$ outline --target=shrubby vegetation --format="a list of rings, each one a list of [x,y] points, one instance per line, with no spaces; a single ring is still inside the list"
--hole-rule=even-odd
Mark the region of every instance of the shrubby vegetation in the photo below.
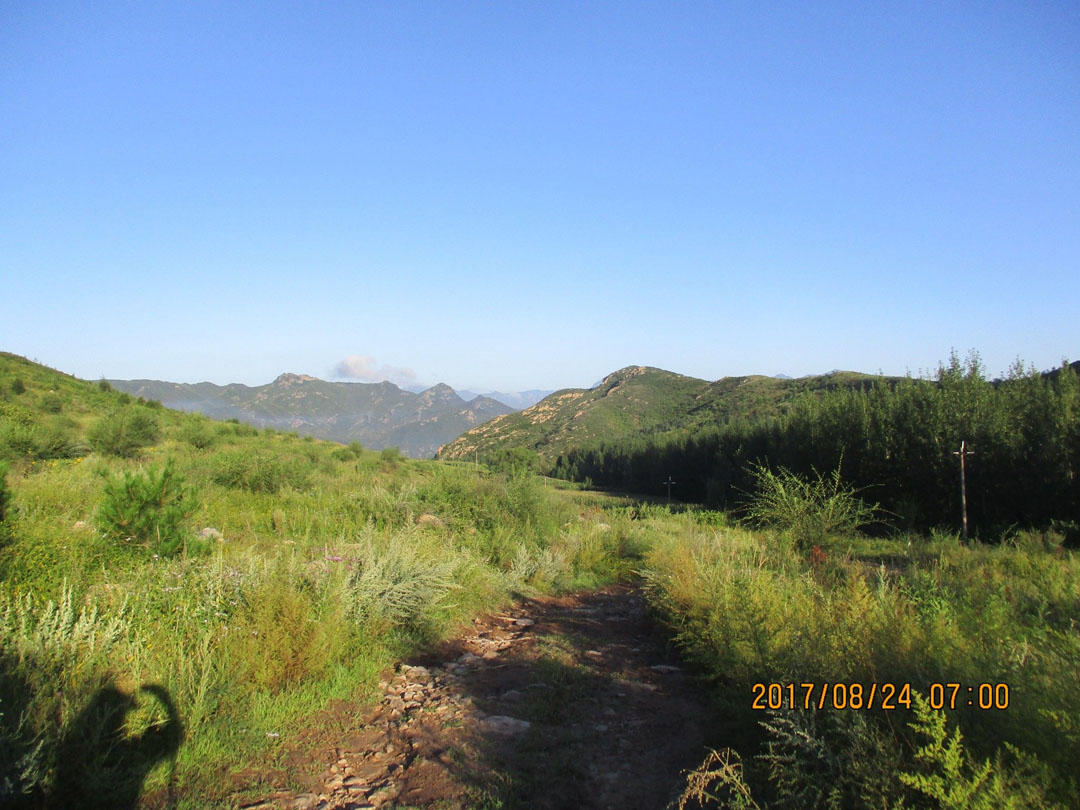
[[[101,503],[96,514],[96,522],[104,537],[123,543],[133,543],[143,547],[160,556],[170,556],[183,550],[189,533],[183,524],[196,507],[192,491],[185,486],[184,478],[171,460],[160,468],[152,467],[145,472],[125,471],[106,482]]]
[[[571,451],[557,458],[553,472],[560,477],[641,493],[661,493],[660,483],[671,473],[678,481],[679,498],[724,507],[737,504],[755,484],[755,464],[766,464],[810,478],[816,470],[834,470],[842,466],[844,479],[855,488],[862,488],[904,527],[924,531],[935,526],[960,526],[959,467],[956,454],[963,439],[974,452],[967,462],[968,509],[974,531],[992,537],[1012,527],[1049,527],[1053,521],[1073,521],[1067,530],[1077,533],[1076,516],[1080,514],[1080,379],[1075,368],[1066,366],[1046,376],[1016,365],[1004,381],[988,381],[976,354],[963,362],[954,354],[933,380],[907,379],[802,396],[783,416],[760,421],[733,420],[691,433],[675,433]]]
[[[1,428],[14,421],[33,432],[54,416],[67,417],[81,456],[41,459],[34,452],[14,454],[1,524],[11,535],[0,556],[0,804],[36,803],[62,789],[61,761],[89,712],[104,704],[135,707],[125,721],[135,729],[163,720],[160,705],[139,688],[158,683],[174,704],[188,734],[176,757],[177,788],[189,807],[225,802],[228,771],[267,754],[268,734],[334,699],[372,688],[380,668],[444,636],[481,610],[497,609],[511,594],[609,581],[625,569],[622,535],[576,519],[576,511],[536,478],[404,459],[400,454],[340,446],[149,407],[108,389],[25,364],[19,404],[7,399]],[[60,415],[37,404],[50,391],[62,401]],[[154,771],[146,789],[160,788],[168,773]]]
[[[724,428],[755,442],[739,455],[712,457],[714,474],[735,457],[760,465],[731,467],[727,502],[747,506],[740,526],[721,511],[617,502],[599,493],[558,490],[529,471],[531,457],[491,459],[492,466],[419,461],[150,408],[107,389],[0,356],[25,384],[18,396],[0,375],[0,438],[64,418],[77,455],[47,457],[0,441],[10,472],[0,476],[0,593],[0,804],[37,803],[57,790],[61,762],[103,695],[131,703],[126,726],[134,732],[168,726],[160,701],[141,698],[140,686],[160,684],[187,730],[172,767],[152,771],[145,787],[160,790],[172,773],[183,807],[225,806],[231,770],[272,760],[272,736],[337,699],[373,690],[380,669],[456,631],[478,612],[501,608],[513,595],[590,586],[638,573],[651,604],[691,664],[711,684],[723,723],[714,736],[730,749],[716,753],[693,779],[708,804],[743,808],[1066,807],[1080,792],[1074,765],[1080,758],[1080,563],[1059,524],[1010,531],[998,546],[964,545],[950,532],[868,539],[855,534],[874,514],[873,502],[896,508],[900,467],[891,479],[871,480],[873,452],[836,440],[847,408],[880,396],[891,415],[926,400],[912,426],[933,419],[949,386],[985,396],[972,424],[994,413],[1033,414],[1025,425],[1058,425],[1055,442],[1071,430],[1070,371],[1048,379],[1017,375],[1024,399],[995,411],[1008,389],[961,368],[956,378],[808,401],[785,421],[765,428]],[[753,711],[752,683],[911,683],[916,694],[911,711]],[[933,683],[1009,683],[1010,709],[936,711],[919,702]],[[87,435],[114,414],[151,414],[158,435],[125,455],[94,448]],[[952,433],[919,456],[920,434],[895,436],[887,446],[916,466],[949,449]],[[984,436],[971,465],[991,463],[994,444]],[[809,435],[807,455],[783,454]],[[1057,493],[1061,469],[1041,481]],[[1030,444],[1044,461],[1060,451]],[[956,472],[952,456],[941,462],[951,481]],[[878,432],[855,433],[875,448]],[[212,527],[205,549],[193,538]],[[833,414],[813,427],[811,414]]]
[[[124,407],[100,418],[90,428],[87,433],[87,438],[92,449],[100,453],[126,458],[132,458],[143,448],[153,444],[160,438],[161,432],[157,419],[151,411],[142,407]],[[127,405],[132,401],[128,396]]]
[[[761,534],[734,527],[690,532],[670,524],[647,553],[644,573],[649,599],[670,626],[687,655],[713,680],[733,752],[711,759],[698,775],[698,788],[711,790],[721,807],[1045,807],[1067,803],[1080,787],[1070,764],[1080,758],[1080,699],[1074,687],[1080,677],[1080,643],[1075,622],[1080,613],[1080,565],[1059,547],[964,547],[953,537],[942,537],[929,545],[859,539],[831,533],[824,546],[800,553],[781,534]],[[867,695],[873,683],[912,684],[912,711],[751,710],[753,683],[862,684]],[[1009,710],[985,710],[968,706],[966,692],[947,720],[954,730],[944,737],[945,718],[919,702],[934,683],[1009,684]]]

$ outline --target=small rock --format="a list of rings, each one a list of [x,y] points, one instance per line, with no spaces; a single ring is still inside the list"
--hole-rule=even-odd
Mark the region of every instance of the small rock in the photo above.
[[[203,539],[221,540],[223,536],[221,532],[215,528],[211,527],[205,527],[199,531],[199,537]]]
[[[480,721],[479,726],[482,731],[493,734],[511,736],[526,732],[531,726],[531,722],[503,715],[491,715]]]
[[[654,665],[650,667],[654,671],[667,674],[672,673],[678,673],[682,671],[680,667],[671,665],[659,664],[661,665]]]
[[[372,806],[378,807],[385,803],[394,799],[397,794],[397,789],[392,786],[386,786],[371,794],[367,797]]]
[[[535,625],[535,620],[528,618],[515,619],[514,624],[519,627],[530,627]]]

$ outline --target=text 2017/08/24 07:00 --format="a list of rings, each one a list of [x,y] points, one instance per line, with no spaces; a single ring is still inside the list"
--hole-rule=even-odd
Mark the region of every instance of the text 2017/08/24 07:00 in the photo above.
[[[806,683],[755,683],[752,687],[753,700],[752,708],[756,710],[776,709],[836,709],[869,710],[877,708],[882,710],[911,709],[911,683],[850,683],[810,682]],[[989,710],[1003,710],[1009,707],[1009,686],[1005,683],[980,683],[967,686],[960,683],[930,683],[927,692],[927,700],[932,709],[953,709],[965,706]]]

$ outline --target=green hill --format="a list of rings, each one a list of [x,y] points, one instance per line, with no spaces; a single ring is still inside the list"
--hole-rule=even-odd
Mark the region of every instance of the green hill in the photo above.
[[[610,374],[593,389],[566,389],[553,393],[529,409],[496,418],[469,431],[439,450],[438,458],[460,459],[511,448],[525,448],[536,451],[544,462],[550,462],[567,450],[639,436],[742,420],[755,420],[781,414],[788,404],[803,393],[866,386],[876,377],[846,371],[796,379],[781,379],[763,376],[730,377],[710,382],[651,367],[631,366]]]

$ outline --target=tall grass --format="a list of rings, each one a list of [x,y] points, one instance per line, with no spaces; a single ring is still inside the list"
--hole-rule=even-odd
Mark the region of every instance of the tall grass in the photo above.
[[[911,737],[889,712],[870,714],[871,724],[860,730],[851,712],[820,715],[821,736],[790,726],[791,718],[769,721],[749,710],[752,683],[908,683],[925,694],[931,683],[1009,683],[1010,705],[1007,711],[988,711],[962,705],[950,713],[963,729],[973,757],[1010,759],[1006,743],[1016,748],[1025,764],[1036,760],[1052,771],[1052,795],[1072,796],[1078,787],[1071,763],[1080,760],[1080,740],[1075,733],[1080,717],[1080,644],[1075,621],[1080,612],[1080,562],[1074,555],[996,548],[940,546],[936,556],[911,558],[900,567],[872,566],[838,552],[842,542],[806,559],[775,535],[732,529],[699,532],[657,543],[646,556],[645,581],[650,600],[670,624],[683,648],[715,682],[745,747],[765,753],[765,760],[751,760],[750,777],[779,789],[794,777],[812,781],[820,766],[776,770],[782,762],[776,740],[819,740],[832,758],[865,748],[882,755],[859,755],[851,762],[876,763],[858,789],[887,777],[890,801],[911,795],[895,780],[896,760],[916,768]],[[801,806],[829,806],[808,800]]]
[[[107,454],[27,465],[10,478],[13,498],[6,513],[12,540],[0,550],[2,576],[0,702],[5,795],[40,803],[56,788],[59,759],[90,714],[110,713],[125,739],[140,739],[147,728],[169,725],[148,687],[161,688],[186,730],[173,767],[149,769],[145,789],[174,788],[194,807],[226,802],[227,772],[266,754],[267,746],[333,698],[364,696],[373,690],[377,672],[394,659],[440,639],[480,611],[496,609],[517,590],[539,591],[611,578],[620,572],[628,527],[601,528],[597,516],[578,521],[578,511],[533,477],[497,475],[379,455],[356,447],[343,454],[332,445],[217,426],[209,444],[184,420],[162,412],[163,435],[133,459]],[[209,526],[221,534],[206,556],[132,554],[100,509],[139,482],[162,495],[161,471],[167,470],[199,493],[176,513],[187,537]],[[136,536],[125,520],[122,536]],[[66,684],[60,704],[55,684]]]

